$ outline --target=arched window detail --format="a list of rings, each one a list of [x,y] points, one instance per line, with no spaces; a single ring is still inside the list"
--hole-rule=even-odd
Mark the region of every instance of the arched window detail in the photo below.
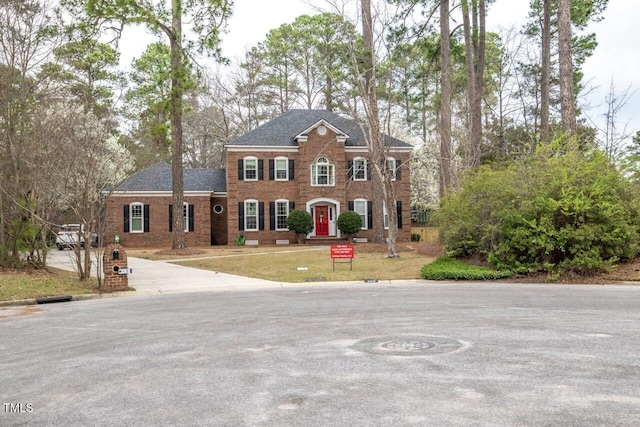
[[[316,160],[316,163],[311,166],[311,186],[335,186],[335,169],[334,165],[329,163],[329,160],[325,157],[321,157]]]

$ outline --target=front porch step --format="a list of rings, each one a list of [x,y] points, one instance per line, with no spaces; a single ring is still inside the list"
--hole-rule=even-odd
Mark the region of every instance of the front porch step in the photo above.
[[[347,240],[345,238],[329,237],[310,237],[306,239],[306,243],[309,244],[326,245],[347,243]]]

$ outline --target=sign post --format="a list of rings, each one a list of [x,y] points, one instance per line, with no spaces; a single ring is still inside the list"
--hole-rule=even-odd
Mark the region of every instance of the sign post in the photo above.
[[[331,245],[331,256],[333,263],[333,270],[335,273],[335,267],[336,259],[341,260],[348,260],[346,261],[338,261],[338,263],[350,263],[350,270],[352,270],[352,263],[354,256],[354,244],[341,244],[339,245]]]

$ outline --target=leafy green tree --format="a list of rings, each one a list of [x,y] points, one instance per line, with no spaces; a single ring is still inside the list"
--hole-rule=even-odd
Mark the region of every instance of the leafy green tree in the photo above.
[[[62,0],[61,3],[80,16],[83,10],[90,20],[97,20],[100,25],[116,24],[120,28],[132,24],[142,24],[157,34],[165,36],[170,47],[170,68],[171,82],[170,113],[171,121],[173,204],[174,211],[181,211],[183,204],[183,137],[182,133],[183,99],[185,92],[185,84],[188,80],[188,69],[189,53],[206,51],[216,57],[220,58],[219,39],[219,29],[230,14],[232,4],[227,0],[172,0],[168,9],[166,2],[156,2],[149,0]],[[186,247],[186,238],[180,216],[174,216],[172,249],[181,249]],[[192,40],[186,39],[183,35],[183,19],[190,24],[190,33],[196,37]]]
[[[357,213],[353,211],[346,211],[341,213],[338,217],[336,225],[341,232],[345,234],[348,240],[351,240],[351,237],[360,231],[362,227],[362,220],[361,216]]]
[[[171,53],[168,45],[161,43],[151,43],[140,57],[133,60],[132,65],[132,70],[129,74],[130,85],[128,90],[125,94],[125,116],[137,124],[134,129],[133,136],[137,143],[129,148],[137,157],[137,167],[144,167],[160,160],[171,160],[171,139],[170,135],[171,107]],[[190,72],[183,85],[185,92],[192,91],[196,89],[196,77]]]
[[[47,64],[44,68],[44,72],[50,77],[59,81],[66,87],[73,99],[83,105],[87,111],[91,111],[99,117],[105,117],[110,114],[113,100],[114,87],[122,82],[122,76],[114,70],[118,66],[119,53],[110,46],[82,34],[80,39],[70,41],[58,47],[53,50],[56,61]]]
[[[287,218],[287,227],[292,231],[296,233],[298,243],[301,244],[304,242],[306,235],[312,232],[314,228],[314,222],[312,217],[310,213],[304,210],[298,209],[293,209],[289,214]]]

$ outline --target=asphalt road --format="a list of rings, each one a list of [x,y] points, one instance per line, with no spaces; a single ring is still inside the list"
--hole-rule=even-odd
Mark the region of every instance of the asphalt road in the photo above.
[[[640,426],[640,286],[590,286],[420,283],[391,285],[317,286],[237,292],[204,292],[103,299],[17,308],[3,308],[0,315],[0,425],[107,426],[389,426]]]

